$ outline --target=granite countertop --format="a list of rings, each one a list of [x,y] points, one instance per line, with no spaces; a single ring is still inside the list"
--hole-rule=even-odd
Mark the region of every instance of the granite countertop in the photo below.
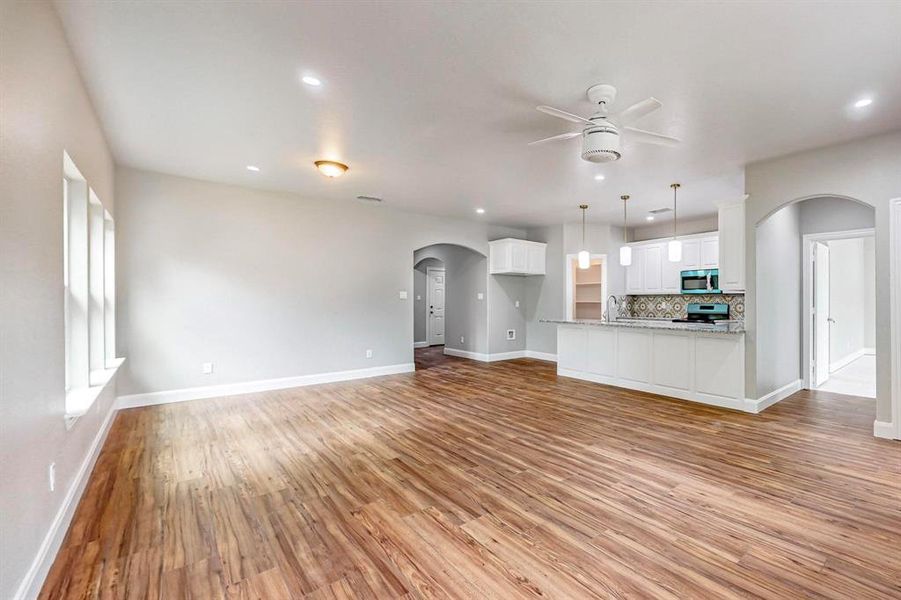
[[[739,334],[745,331],[743,321],[722,321],[716,324],[673,322],[667,319],[620,319],[610,322],[603,320],[579,319],[575,320],[557,319],[540,319],[540,322],[569,325],[581,325],[607,327],[618,327],[685,331],[695,331],[708,333]]]

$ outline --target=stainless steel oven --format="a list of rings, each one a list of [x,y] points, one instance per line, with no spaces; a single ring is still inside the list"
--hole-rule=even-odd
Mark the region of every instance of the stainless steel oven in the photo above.
[[[684,294],[718,294],[722,293],[719,287],[719,274],[718,269],[703,269],[697,270],[681,271],[681,292]]]

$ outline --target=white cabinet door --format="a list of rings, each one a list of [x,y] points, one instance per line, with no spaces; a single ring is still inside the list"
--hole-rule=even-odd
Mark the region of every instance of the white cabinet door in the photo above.
[[[655,244],[644,247],[643,260],[643,289],[644,293],[657,293],[662,291],[662,277],[663,245]]]
[[[586,371],[587,363],[587,350],[588,332],[586,327],[578,326],[574,327],[558,326],[557,337],[557,347],[558,369],[564,369],[578,371]]]
[[[544,275],[546,271],[545,261],[546,263],[546,251],[545,245],[529,244],[527,250],[527,272],[531,275]]]
[[[528,268],[528,250],[526,244],[518,243],[514,241],[511,245],[511,258],[510,271],[514,273],[526,273]]]
[[[626,289],[628,294],[639,294],[643,292],[643,267],[644,247],[638,246],[632,248],[632,262],[630,266],[626,267]]]
[[[682,270],[696,270],[701,268],[700,249],[700,239],[683,240],[683,251]]]
[[[743,201],[732,205],[721,206],[718,213],[719,233],[719,276],[720,286],[723,291],[735,291],[740,292],[745,290],[745,206]]]
[[[701,238],[701,268],[709,269],[712,268],[717,268],[719,264],[719,244],[718,237],[713,237],[709,238]]]
[[[664,259],[662,273],[662,289],[665,294],[676,294],[681,293],[681,272],[683,269],[683,262],[672,262]]]

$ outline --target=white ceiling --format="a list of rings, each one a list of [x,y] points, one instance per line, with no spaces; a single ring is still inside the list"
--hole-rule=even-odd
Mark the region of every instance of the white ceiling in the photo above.
[[[119,163],[186,176],[348,202],[360,194],[380,196],[397,208],[523,226],[578,219],[578,203],[589,202],[592,220],[621,220],[620,193],[632,194],[630,221],[643,222],[644,211],[671,204],[670,181],[681,181],[680,214],[686,217],[712,213],[715,202],[741,197],[744,163],[901,127],[901,2],[650,2],[487,2],[481,3],[395,2],[58,2],[57,6]],[[525,143],[577,127],[535,111],[536,104],[549,104],[584,115],[593,111],[583,94],[588,86],[603,82],[618,86],[617,110],[653,94],[665,106],[637,125],[684,138],[681,149],[642,145],[627,148],[620,162],[595,166],[579,159],[579,140],[536,146]],[[322,157],[349,163],[350,171],[342,179],[326,180],[311,165]],[[310,72],[324,81],[319,89],[302,85],[299,77]],[[862,95],[873,96],[873,105],[856,112],[849,106]],[[247,172],[246,164],[260,165],[260,173]]]

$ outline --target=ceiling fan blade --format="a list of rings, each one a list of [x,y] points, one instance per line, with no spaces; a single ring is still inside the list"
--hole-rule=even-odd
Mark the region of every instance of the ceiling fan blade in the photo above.
[[[656,110],[662,106],[661,102],[655,98],[650,97],[625,109],[617,114],[616,117],[621,124],[626,125],[636,121]]]
[[[533,145],[542,144],[547,142],[570,139],[581,136],[583,134],[580,132],[570,132],[534,141],[528,143],[528,145]]]
[[[548,106],[542,105],[535,108],[540,111],[546,114],[560,118],[574,123],[594,125],[595,123],[585,118]]]
[[[682,142],[677,138],[672,137],[631,127],[623,127],[623,130],[628,132],[626,136],[627,140],[630,141],[668,146],[676,146]]]

